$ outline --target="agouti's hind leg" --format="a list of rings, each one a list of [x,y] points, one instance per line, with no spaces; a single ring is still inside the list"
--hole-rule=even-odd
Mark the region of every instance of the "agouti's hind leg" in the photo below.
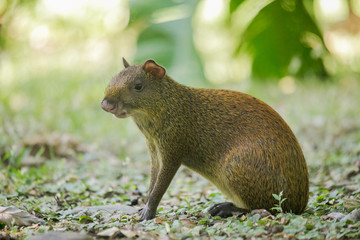
[[[229,202],[222,202],[224,203],[219,203],[214,205],[208,209],[208,211],[211,215],[212,216],[219,216],[223,218],[230,217],[236,215],[242,215],[250,212],[249,211],[249,210],[241,208],[236,207],[233,203]]]

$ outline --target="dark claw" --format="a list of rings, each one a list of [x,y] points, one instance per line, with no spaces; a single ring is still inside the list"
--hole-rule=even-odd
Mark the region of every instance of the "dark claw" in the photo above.
[[[249,210],[236,207],[233,203],[229,202],[223,202],[225,203],[220,203],[216,204],[208,209],[208,211],[211,215],[212,216],[219,216],[223,218],[232,217],[230,216],[238,215],[240,216],[249,212]]]

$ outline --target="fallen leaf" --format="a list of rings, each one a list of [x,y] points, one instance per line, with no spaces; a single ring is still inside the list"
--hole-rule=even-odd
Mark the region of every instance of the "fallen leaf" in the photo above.
[[[159,218],[157,217],[154,219],[155,223],[163,224],[163,221]]]
[[[40,226],[40,224],[35,224],[33,225],[26,228],[28,229],[38,229]]]
[[[10,232],[12,233],[6,232],[0,232],[0,239],[3,240],[8,240],[23,239],[24,237],[24,233],[22,232]]]
[[[129,230],[123,229],[119,231],[127,238],[134,238],[138,236],[139,236],[138,232],[133,230]]]
[[[116,237],[120,237],[119,234],[122,236],[122,234],[119,228],[115,227],[111,227],[113,228],[106,229],[98,233],[97,236],[102,237],[112,238]]]
[[[195,216],[195,217],[200,218],[204,218],[205,216],[205,214],[201,212],[198,212]]]
[[[270,227],[268,231],[268,233],[279,233],[283,231],[284,229],[285,228],[281,225],[276,225],[271,227]]]
[[[73,174],[69,174],[71,175],[66,176],[66,182],[72,182],[72,183],[77,181],[80,180],[79,176]]]
[[[169,233],[171,229],[169,224],[168,224],[166,221],[164,225],[165,225],[166,232]]]
[[[13,224],[15,225],[22,226],[27,226],[31,225],[35,223],[40,223],[42,220],[32,215],[25,211],[12,206],[8,206],[10,207],[0,207],[0,222],[5,224],[9,226]]]
[[[24,140],[24,146],[30,148],[30,155],[35,156],[39,155],[46,158],[50,158],[54,156],[69,158],[74,155],[78,153],[84,153],[87,151],[85,146],[84,146],[73,136],[68,134],[60,133],[53,133],[46,135],[40,135],[31,137]]]
[[[357,184],[350,184],[352,185],[349,184],[345,186],[345,189],[351,192],[354,192],[359,190],[359,185]]]
[[[271,215],[271,213],[265,209],[256,209],[251,211],[251,216],[256,215],[254,214],[259,214],[261,218],[266,217]]]
[[[8,240],[9,239],[10,240],[11,238],[9,233],[7,232],[0,232],[0,239],[3,240]]]
[[[183,225],[183,226],[188,227],[192,226],[196,226],[196,223],[195,223],[189,219],[185,218],[181,218],[178,220],[180,220]]]
[[[28,191],[28,194],[31,196],[36,196],[34,197],[38,196],[38,194],[36,190],[34,189],[30,189],[32,190]]]
[[[360,199],[350,199],[346,198],[344,199],[343,200],[343,204],[345,208],[349,209],[356,208],[360,206]]]
[[[296,236],[292,234],[284,233],[283,232],[283,237],[286,239],[296,239]]]
[[[62,215],[67,216],[74,215],[79,217],[83,215],[89,216],[94,215],[98,213],[102,213],[103,216],[107,218],[109,217],[113,217],[117,212],[121,215],[129,214],[133,214],[137,213],[138,209],[136,208],[125,205],[119,204],[111,204],[109,205],[90,206],[88,207],[77,207],[73,209],[67,210],[60,212]]]
[[[6,178],[0,171],[0,181],[5,181],[6,179]]]
[[[213,226],[216,227],[224,225],[224,222],[222,221],[218,221],[216,222],[215,222]]]
[[[65,239],[72,240],[92,240],[93,238],[85,234],[73,232],[50,232],[46,233],[43,233],[37,234],[30,240],[50,240],[48,239],[55,240],[61,240]]]
[[[333,212],[329,214],[327,214],[324,218],[324,220],[332,220],[334,219],[339,220],[344,218],[345,216],[344,214],[337,212]]]
[[[45,162],[45,158],[41,157],[37,157],[28,155],[26,155],[22,158],[21,162],[21,166],[24,167],[34,167],[43,165]]]
[[[353,222],[354,223],[360,221],[360,209],[354,209],[354,210],[345,216],[342,220],[343,221],[347,221],[349,220]]]
[[[360,174],[360,159],[357,159],[354,164],[354,169],[347,174],[347,179],[349,179],[359,174]]]
[[[287,218],[283,217],[282,217],[280,221],[281,225],[285,225],[288,224],[289,220]]]

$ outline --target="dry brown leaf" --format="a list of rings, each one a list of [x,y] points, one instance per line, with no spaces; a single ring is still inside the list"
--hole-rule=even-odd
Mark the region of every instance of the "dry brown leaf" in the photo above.
[[[289,220],[287,218],[283,217],[282,217],[280,221],[281,225],[285,225],[289,223]]]
[[[6,232],[0,232],[0,239],[3,240],[10,240],[19,239],[23,239],[24,233],[25,232],[10,232],[12,233]]]
[[[155,223],[163,224],[163,221],[159,218],[157,217],[154,219]]]
[[[192,226],[196,226],[196,223],[195,223],[189,219],[185,218],[181,218],[179,219],[183,225],[184,226],[188,227]]]

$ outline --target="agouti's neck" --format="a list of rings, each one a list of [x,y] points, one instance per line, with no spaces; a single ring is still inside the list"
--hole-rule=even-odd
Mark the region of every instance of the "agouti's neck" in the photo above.
[[[133,119],[145,136],[150,136],[152,137],[160,132],[165,130],[171,128],[174,122],[177,122],[177,117],[182,115],[183,110],[184,112],[184,104],[190,100],[191,96],[192,88],[187,87],[176,82],[172,79],[166,75],[166,79],[163,80],[162,88],[156,96],[154,96],[154,101],[150,105],[150,107],[143,109],[132,116]]]

